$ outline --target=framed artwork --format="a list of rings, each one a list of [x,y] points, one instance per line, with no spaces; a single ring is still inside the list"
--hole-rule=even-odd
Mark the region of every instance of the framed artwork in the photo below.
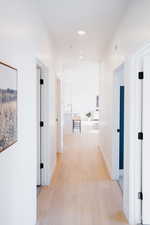
[[[17,69],[14,68],[8,65],[1,62],[0,63],[0,152],[1,152],[5,150],[12,145],[17,142]]]

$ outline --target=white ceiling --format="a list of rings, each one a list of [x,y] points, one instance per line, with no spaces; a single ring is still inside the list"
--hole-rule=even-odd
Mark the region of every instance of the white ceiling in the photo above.
[[[82,55],[84,55],[86,61],[95,61],[100,60],[101,56],[109,42],[118,25],[120,20],[124,13],[127,7],[129,0],[39,0],[41,10],[43,14],[48,25],[50,34],[54,37],[60,54],[63,60],[63,62],[67,63],[79,60],[80,51],[83,51]],[[78,30],[84,30],[87,32],[87,36],[80,37],[76,34]]]

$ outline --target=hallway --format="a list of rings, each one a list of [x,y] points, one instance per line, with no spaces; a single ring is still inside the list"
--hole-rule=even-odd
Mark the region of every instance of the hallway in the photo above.
[[[150,170],[150,136],[149,132],[150,122],[150,75],[150,0],[118,0],[114,1],[106,0],[61,0],[13,0],[1,0],[0,15],[0,161],[0,225],[125,225],[150,224],[150,180],[147,175]],[[77,129],[82,123],[81,134]]]
[[[38,202],[39,209],[38,210],[38,225],[124,225],[128,224],[122,212],[122,207],[121,192],[118,184],[110,179],[101,154],[97,146],[99,133],[92,132],[88,129],[81,134],[75,134],[68,136],[66,136],[64,142],[65,150],[63,155],[58,154],[57,166],[51,183],[48,187],[43,187],[39,195]]]

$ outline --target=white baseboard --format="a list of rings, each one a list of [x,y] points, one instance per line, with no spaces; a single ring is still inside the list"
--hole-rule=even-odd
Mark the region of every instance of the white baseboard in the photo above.
[[[123,176],[124,175],[124,171],[125,170],[121,169],[119,171],[119,176]]]
[[[52,166],[51,167],[50,169],[49,167],[47,172],[45,172],[45,174],[44,181],[42,185],[43,186],[48,186],[51,182],[53,176],[56,166],[56,158],[55,161],[54,161]]]
[[[102,156],[104,160],[106,166],[109,174],[111,178],[112,179],[113,179],[112,174],[112,169],[109,164],[106,156],[104,151],[102,151],[102,147],[101,149],[100,145],[98,145],[98,148],[102,154]]]
[[[55,170],[56,166],[57,159],[56,158],[51,169],[51,171],[49,179],[49,184],[50,184]]]

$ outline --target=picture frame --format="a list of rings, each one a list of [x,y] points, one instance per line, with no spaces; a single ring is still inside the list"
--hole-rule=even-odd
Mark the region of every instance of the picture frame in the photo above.
[[[13,67],[2,62],[0,62],[0,153],[2,152],[17,142],[18,138],[18,131],[17,127],[18,121],[18,112],[17,108],[18,102],[18,73],[17,69]]]

